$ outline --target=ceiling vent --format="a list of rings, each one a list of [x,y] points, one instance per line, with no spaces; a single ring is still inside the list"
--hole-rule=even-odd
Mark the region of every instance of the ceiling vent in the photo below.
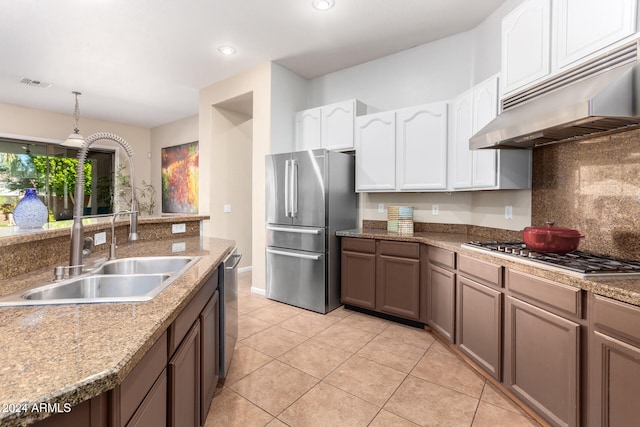
[[[23,77],[19,82],[28,86],[41,88],[44,89],[49,88],[52,84],[50,83],[42,82],[38,80],[34,80],[27,78]]]

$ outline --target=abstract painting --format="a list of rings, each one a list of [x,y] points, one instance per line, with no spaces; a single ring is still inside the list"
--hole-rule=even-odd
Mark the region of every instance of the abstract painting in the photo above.
[[[199,148],[198,141],[170,147],[162,148],[161,152],[162,156],[162,213],[185,213],[194,214],[198,213],[198,183],[199,161]]]

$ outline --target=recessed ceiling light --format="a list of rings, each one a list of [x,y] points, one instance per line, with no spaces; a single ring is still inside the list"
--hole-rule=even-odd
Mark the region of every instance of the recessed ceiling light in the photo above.
[[[222,46],[218,48],[218,51],[224,55],[231,55],[236,53],[236,49],[234,47],[230,46]]]
[[[312,3],[313,7],[319,10],[326,10],[332,8],[334,5],[334,0],[312,0]]]

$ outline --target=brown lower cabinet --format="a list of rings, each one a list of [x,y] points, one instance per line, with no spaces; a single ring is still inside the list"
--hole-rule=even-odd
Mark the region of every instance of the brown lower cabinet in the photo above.
[[[169,427],[196,427],[200,426],[200,354],[200,325],[197,321],[193,326],[176,351],[168,365],[169,375]]]
[[[589,407],[589,425],[595,427],[624,427],[638,424],[640,419],[640,308],[604,297],[591,295],[592,306],[589,371],[590,384]]]
[[[376,309],[376,301],[375,294],[376,288],[375,284],[376,276],[376,241],[372,239],[348,238],[346,237],[341,240],[342,247],[341,258],[341,300],[343,304],[347,304],[372,310]]]
[[[341,258],[341,303],[379,312],[410,320],[420,321],[420,244],[407,242],[385,241],[370,239],[343,237],[342,241]]]
[[[460,255],[458,259],[456,287],[456,341],[458,348],[499,382],[502,378],[502,359],[503,305],[503,270],[502,266]]]
[[[560,311],[572,306],[572,302],[579,301],[580,290],[518,272],[508,271],[507,288],[513,292],[506,299],[505,334],[505,386],[526,404],[532,408],[551,424],[557,426],[579,426],[581,422],[580,416],[581,358],[581,325],[577,316],[572,319],[559,315]],[[582,312],[578,306],[575,314]],[[550,292],[540,292],[546,288]]]
[[[455,314],[456,296],[455,292],[456,286],[455,260],[457,255],[454,252],[435,247],[428,247],[428,263],[426,267],[426,295],[424,295],[426,309],[425,318],[425,322],[434,329],[441,335],[452,343],[455,341]]]
[[[158,339],[122,382],[113,389],[74,407],[67,413],[56,414],[35,424],[39,427],[65,427],[72,426],[95,427],[160,427],[164,426],[183,427],[200,427],[204,424],[218,380],[219,339],[218,334],[219,295],[217,289],[219,272],[216,268],[203,286],[164,333]]]

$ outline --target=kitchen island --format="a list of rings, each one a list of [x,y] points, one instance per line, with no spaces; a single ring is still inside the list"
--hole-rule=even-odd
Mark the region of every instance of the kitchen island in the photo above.
[[[0,309],[0,426],[26,425],[48,416],[53,412],[61,412],[113,389],[121,383],[193,298],[225,257],[235,246],[234,241],[196,236],[184,236],[155,240],[146,240],[118,245],[117,257],[184,255],[202,257],[198,262],[152,300],[138,303],[54,305]],[[29,273],[0,280],[0,296],[52,281],[53,265]],[[106,255],[97,252],[87,259],[87,263]]]

